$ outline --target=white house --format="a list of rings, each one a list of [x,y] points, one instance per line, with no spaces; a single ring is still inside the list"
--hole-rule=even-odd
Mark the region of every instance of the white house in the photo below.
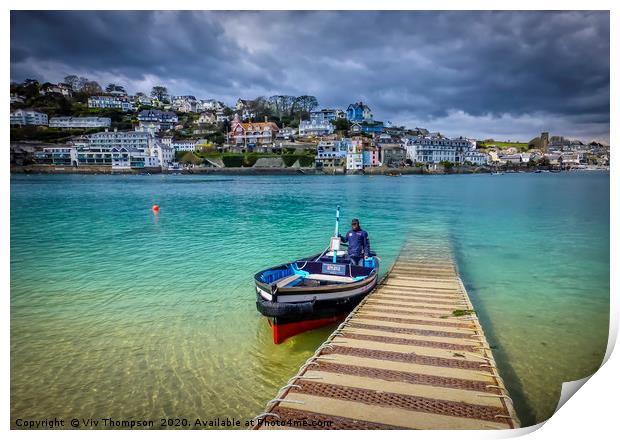
[[[197,121],[198,124],[212,124],[216,122],[216,116],[215,112],[212,111],[202,112],[201,114]]]
[[[126,112],[134,110],[133,104],[126,99],[126,97],[116,96],[91,96],[88,100],[88,108],[116,108]]]
[[[277,139],[283,139],[287,140],[293,137],[298,135],[298,129],[290,127],[285,127],[281,129],[280,129],[277,135]]]
[[[149,151],[129,146],[97,146],[89,145],[78,148],[78,160],[79,166],[86,166],[90,165],[103,166],[111,166],[112,169],[128,169],[135,168],[139,169],[147,167],[160,167],[160,159]]]
[[[464,156],[464,161],[469,162],[476,165],[487,165],[489,162],[489,155],[481,152],[472,150],[473,151],[467,151]]]
[[[199,107],[204,111],[218,111],[224,110],[225,106],[221,101],[218,101],[214,99],[208,99],[206,100],[201,100],[200,103]]]
[[[135,148],[121,147],[114,147],[110,149],[111,153],[111,165],[113,169],[131,169],[131,153],[135,154],[139,151]]]
[[[42,87],[40,91],[40,95],[44,95],[52,93],[60,94],[67,97],[71,96],[73,91],[70,85],[63,83],[59,83],[56,85],[52,84],[46,87]]]
[[[113,161],[113,153],[117,153],[117,161],[118,159],[118,150],[113,151],[114,146],[100,145],[93,145],[89,143],[88,144],[77,147],[78,155],[78,162],[80,166],[85,165],[94,165],[101,166],[112,165]]]
[[[173,112],[158,110],[143,110],[139,112],[137,119],[139,122],[139,126],[138,131],[147,131],[153,133],[157,132],[160,130],[170,130],[178,121],[178,116]]]
[[[363,152],[354,152],[348,151],[346,157],[346,166],[347,170],[359,170],[363,169]]]
[[[25,101],[25,97],[17,94],[18,93],[11,93],[10,96],[10,104],[20,103],[24,103]]]
[[[177,96],[173,97],[172,102],[172,108],[178,111],[187,113],[188,112],[196,112],[198,109],[198,102],[196,98],[192,95],[184,95],[182,96]]]
[[[42,151],[38,151],[33,154],[37,163],[62,166],[78,166],[77,148],[70,146],[55,146],[53,147],[44,147]]]
[[[147,150],[152,136],[151,134],[145,132],[127,131],[110,131],[106,130],[103,132],[95,133],[88,136],[90,146],[97,147],[109,147],[109,148],[118,146],[133,147],[142,150]]]
[[[161,129],[161,124],[157,122],[149,122],[139,121],[139,125],[135,127],[135,131],[148,133],[152,135],[154,135],[160,131]]]
[[[103,117],[77,117],[63,116],[61,117],[53,117],[49,119],[49,127],[58,128],[87,128],[110,127],[111,123],[111,118]]]
[[[312,119],[310,120],[302,121],[299,125],[299,134],[301,137],[312,136],[323,136],[328,135],[333,133],[334,127],[328,119]]]
[[[363,169],[363,141],[360,139],[354,139],[347,145],[346,166],[346,170],[359,170]]]
[[[175,156],[175,149],[170,146],[157,141],[154,141],[152,144],[151,153],[158,158],[160,163],[162,167],[167,167],[174,162]]]
[[[464,163],[466,153],[474,150],[476,145],[474,141],[462,137],[450,139],[434,135],[420,136],[408,138],[405,143],[408,158],[415,162],[424,163],[438,163],[444,161],[448,161],[454,163]]]
[[[151,97],[141,94],[143,95],[137,95],[133,97],[133,102],[139,106],[141,105],[144,106],[152,106],[154,105],[154,101]]]
[[[172,141],[170,146],[176,151],[184,151],[182,152],[191,151],[195,151],[196,149],[196,141],[191,139],[189,140],[174,140]]]
[[[30,110],[20,110],[13,111],[10,115],[10,125],[17,125],[21,126],[26,125],[48,125],[48,118],[47,114]]]
[[[217,123],[222,123],[230,120],[229,116],[225,115],[223,111],[219,110],[217,111],[216,112],[216,119]]]

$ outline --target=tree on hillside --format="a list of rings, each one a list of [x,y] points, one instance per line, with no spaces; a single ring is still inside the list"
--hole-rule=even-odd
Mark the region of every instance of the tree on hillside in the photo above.
[[[293,104],[295,112],[296,111],[310,112],[311,111],[318,107],[318,102],[316,97],[308,95],[297,96]]]
[[[151,91],[151,97],[158,99],[159,101],[163,101],[165,97],[169,96],[168,95],[168,91],[166,87],[162,86],[154,86]]]
[[[45,113],[50,117],[56,116],[67,115],[71,113],[72,107],[71,102],[64,97],[63,95],[55,93],[42,95],[38,95],[28,99],[26,103],[30,107],[34,108]]]
[[[79,77],[76,75],[68,75],[64,77],[64,83],[68,84],[72,89],[74,91],[79,91],[78,84],[79,86]]]
[[[295,103],[296,97],[289,95],[272,95],[268,100],[273,115],[278,117],[281,121],[285,117],[290,117],[292,113],[293,104]]]
[[[351,122],[348,120],[344,118],[338,118],[330,122],[334,125],[335,130],[345,131],[349,130],[351,126]]]
[[[280,99],[279,98],[283,95],[273,95],[268,98],[268,102],[271,108],[274,115],[281,119],[283,113],[282,112],[282,108],[280,103]]]
[[[84,87],[89,81],[89,79],[85,77],[79,77],[77,84],[77,90],[79,91],[83,91]]]
[[[40,86],[40,90],[46,90],[54,86],[53,84],[49,82],[45,82]]]
[[[84,77],[79,77],[76,75],[71,74],[73,75],[68,75],[64,77],[64,82],[69,85],[70,85],[73,91],[76,92],[81,92],[86,84],[90,82],[88,78]]]
[[[269,100],[262,96],[260,96],[252,101],[251,111],[255,114],[255,120],[259,120],[262,121],[266,117],[270,118],[275,114]]]
[[[282,98],[283,107],[283,111],[285,115],[292,116],[293,108],[294,103],[296,98],[294,96],[290,95],[284,95]]]
[[[27,99],[35,97],[39,95],[40,85],[38,81],[34,79],[26,79],[23,83],[18,85],[14,88],[15,92],[27,98]]]
[[[213,133],[211,133],[206,136],[206,138],[212,143],[216,145],[221,145],[225,143],[226,141],[226,137],[223,133],[217,132]]]
[[[117,85],[113,83],[109,83],[105,90],[109,93],[114,92],[119,92],[126,93],[126,92],[123,86]]]
[[[102,92],[102,89],[100,85],[95,81],[88,81],[88,80],[82,85],[81,90],[82,92],[88,95],[94,95]]]

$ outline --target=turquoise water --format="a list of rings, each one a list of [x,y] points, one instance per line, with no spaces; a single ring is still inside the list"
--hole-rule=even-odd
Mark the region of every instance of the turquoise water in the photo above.
[[[357,215],[387,270],[405,241],[442,237],[450,242],[467,286],[524,425],[548,418],[557,404],[561,383],[591,374],[599,367],[607,342],[609,302],[609,174],[603,173],[528,174],[376,177],[362,176],[11,176],[11,419],[56,417],[143,418],[157,420],[164,417],[206,418],[221,417],[251,418],[256,415],[331,331],[333,326],[298,336],[274,347],[269,327],[254,307],[253,275],[257,270],[324,249],[333,230],[334,208],[340,203],[344,220]],[[150,211],[154,202],[162,207],[159,216]]]

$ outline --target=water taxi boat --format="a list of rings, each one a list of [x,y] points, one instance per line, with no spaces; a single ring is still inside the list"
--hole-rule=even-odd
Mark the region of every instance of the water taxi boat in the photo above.
[[[350,263],[346,251],[340,249],[341,245],[336,226],[336,232],[330,242],[330,246],[321,253],[267,269],[255,274],[256,304],[258,311],[267,318],[273,332],[273,342],[279,344],[288,338],[300,333],[340,321],[376,286],[378,280],[379,260],[375,253],[371,251],[369,258],[363,260],[363,265],[359,266]]]

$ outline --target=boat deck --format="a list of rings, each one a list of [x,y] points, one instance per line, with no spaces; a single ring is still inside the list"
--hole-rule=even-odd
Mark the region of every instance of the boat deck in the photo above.
[[[500,377],[492,354],[448,247],[439,242],[422,245],[406,244],[391,270],[378,287],[359,305],[280,391],[256,420],[268,422],[254,426],[259,429],[504,429],[520,427],[506,389]]]

